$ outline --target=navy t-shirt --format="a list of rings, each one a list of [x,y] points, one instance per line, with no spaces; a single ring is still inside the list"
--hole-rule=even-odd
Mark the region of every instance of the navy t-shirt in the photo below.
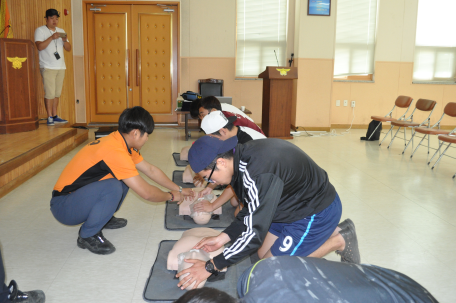
[[[260,302],[264,303],[273,302],[287,302],[291,303],[298,302],[339,302],[362,303],[370,302],[381,303],[399,302],[430,303],[438,302],[425,288],[407,276],[398,272],[372,265],[362,264],[362,265],[329,261],[315,258],[287,256],[279,256],[261,260],[244,272],[238,282],[238,292],[241,302]]]

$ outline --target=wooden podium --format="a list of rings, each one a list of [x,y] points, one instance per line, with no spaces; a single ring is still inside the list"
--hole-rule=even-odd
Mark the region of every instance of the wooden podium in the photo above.
[[[6,39],[2,38],[0,41],[0,79],[1,83],[0,88],[0,134],[13,133],[35,130],[39,125],[37,100],[36,100],[35,77],[35,70],[36,66],[35,57],[35,45],[31,40],[15,39]]]
[[[262,127],[263,131],[268,138],[292,139],[293,138],[290,134],[291,124],[291,107],[293,88],[293,79],[297,79],[297,67],[276,67],[268,66],[265,71],[261,73],[258,77],[263,79]]]

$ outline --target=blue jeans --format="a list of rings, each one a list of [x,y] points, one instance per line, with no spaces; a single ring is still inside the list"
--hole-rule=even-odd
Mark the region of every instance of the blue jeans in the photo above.
[[[77,225],[83,223],[79,233],[80,237],[85,238],[90,237],[98,233],[111,218],[115,212],[119,209],[129,189],[125,183],[113,178],[105,180],[93,182],[67,195],[58,196],[51,198],[51,211],[55,218],[61,223],[67,225]]]

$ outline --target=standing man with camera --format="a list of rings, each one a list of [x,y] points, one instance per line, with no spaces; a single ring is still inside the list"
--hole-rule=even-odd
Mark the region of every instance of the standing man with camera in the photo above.
[[[61,118],[57,115],[57,109],[62,89],[66,67],[64,59],[64,50],[70,51],[71,47],[67,35],[63,29],[57,27],[60,15],[58,11],[54,9],[47,9],[45,18],[46,20],[46,25],[37,28],[35,32],[35,43],[39,52],[39,58],[40,70],[43,80],[45,95],[45,106],[48,114],[47,125],[51,127],[55,123],[67,123],[68,121]]]

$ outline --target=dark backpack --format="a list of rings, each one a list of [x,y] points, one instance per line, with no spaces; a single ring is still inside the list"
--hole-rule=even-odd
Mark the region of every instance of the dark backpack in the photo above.
[[[382,130],[382,122],[373,120],[369,123],[368,129],[366,135],[366,137],[362,137],[360,138],[361,140],[372,141],[376,141],[380,139],[380,135]]]
[[[196,93],[191,91],[187,91],[181,95],[184,99],[184,100],[191,101],[196,101],[194,100],[202,99],[202,96]]]

